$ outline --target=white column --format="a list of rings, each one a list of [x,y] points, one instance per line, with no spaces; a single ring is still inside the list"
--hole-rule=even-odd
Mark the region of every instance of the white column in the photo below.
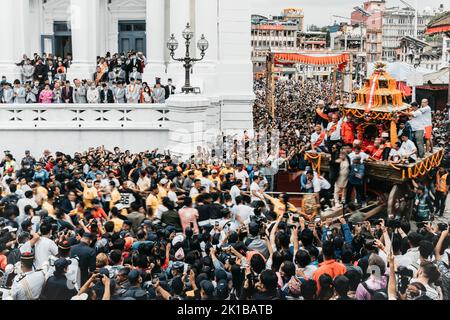
[[[72,37],[73,59],[73,63],[69,69],[67,77],[69,81],[76,78],[81,79],[92,79],[96,66],[96,55],[98,47],[98,31],[97,26],[99,5],[98,0],[71,0],[71,15]]]
[[[179,43],[179,47],[175,55],[176,58],[185,57],[185,42],[182,36],[182,31],[185,29],[188,22],[191,23],[190,18],[190,0],[170,0],[170,35],[174,34]],[[168,78],[172,78],[174,83],[178,91],[184,84],[184,69],[182,63],[171,60],[168,66]]]
[[[251,13],[249,0],[219,0],[219,59],[217,75],[218,89],[222,101],[221,112],[221,130],[231,129],[250,130],[253,126],[252,108],[255,97],[253,91],[253,66],[251,60]]]
[[[211,78],[215,76],[218,57],[218,9],[217,0],[196,0],[195,7],[195,28],[196,42],[200,39],[202,34],[204,34],[209,43],[209,47],[206,53],[204,60],[195,64],[193,70],[193,85],[199,84],[205,94],[210,94],[216,92],[216,82]],[[200,52],[195,42],[195,47],[196,57],[200,58]]]
[[[21,60],[23,54],[27,54],[28,57],[30,57],[32,53],[30,49],[30,30],[29,26],[30,16],[30,0],[15,0],[14,2],[15,10],[16,8],[14,19],[15,24],[14,29],[14,33],[15,37],[14,42],[16,58],[17,61]]]
[[[0,76],[6,76],[8,82],[12,82],[16,79],[19,79],[20,74],[18,69],[14,62],[19,60],[21,58],[15,56],[14,43],[14,32],[11,32],[10,28],[7,28],[0,33],[0,41],[1,45],[0,54]],[[0,20],[3,26],[14,26],[15,16],[16,13],[14,3],[15,5],[15,1],[11,0],[4,0],[0,2]]]
[[[155,78],[159,76],[165,84],[166,80],[165,54],[166,46],[166,41],[169,39],[165,39],[165,4],[166,0],[146,0],[147,11],[146,23],[147,58],[148,63],[144,71],[143,80],[152,85],[155,83]]]

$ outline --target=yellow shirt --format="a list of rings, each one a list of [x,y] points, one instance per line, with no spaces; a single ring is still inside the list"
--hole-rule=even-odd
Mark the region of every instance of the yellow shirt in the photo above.
[[[159,204],[163,204],[162,203],[163,198],[167,197],[167,190],[164,188],[158,185],[158,189],[159,191],[157,197],[159,201]]]
[[[225,168],[224,168],[220,171],[219,175],[221,176],[225,176],[225,175],[230,173],[234,173],[234,169],[230,168],[229,169]]]
[[[282,203],[280,199],[270,197],[269,199],[274,206],[274,211],[277,215],[278,216],[283,215],[285,212],[285,204]],[[298,211],[297,210],[295,206],[290,203],[288,203],[288,209],[289,211],[294,213]]]
[[[147,197],[146,201],[146,205],[147,207],[151,207],[152,211],[152,215],[155,215],[159,204],[158,198],[155,195],[151,194]]]
[[[90,187],[85,186],[83,192],[83,201],[85,205],[85,208],[92,208],[92,200],[96,198],[98,194],[98,192],[96,188],[94,187],[88,188]]]
[[[220,190],[221,181],[218,175],[216,178],[214,178],[211,176],[210,175],[208,179],[215,184],[217,190]]]
[[[56,218],[55,214],[55,210],[53,206],[54,205],[52,205],[46,201],[42,203],[42,209],[44,209],[49,213],[47,214],[53,218]]]
[[[118,233],[122,228],[123,224],[123,220],[118,218],[113,218],[109,221],[112,221],[114,224],[114,232]]]
[[[112,191],[111,194],[110,209],[112,209],[115,205],[121,198],[120,192],[116,189]]]
[[[48,194],[48,190],[45,188],[41,186],[40,186],[36,188],[36,194],[39,195],[37,194],[41,194],[45,195],[46,198]]]

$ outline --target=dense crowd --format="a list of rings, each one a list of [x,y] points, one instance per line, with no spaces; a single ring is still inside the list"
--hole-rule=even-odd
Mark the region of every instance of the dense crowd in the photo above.
[[[444,213],[449,181],[445,164],[433,173],[432,186],[443,202],[431,201],[425,189],[419,184],[414,200],[414,213],[418,224],[401,217],[381,217],[368,220],[358,206],[364,202],[364,160],[361,155],[370,145],[343,143],[346,133],[335,140],[335,123],[342,124],[337,101],[333,104],[329,96],[330,83],[291,81],[277,84],[277,118],[272,120],[263,106],[263,83],[256,83],[255,127],[280,128],[281,148],[260,163],[238,162],[233,148],[214,161],[206,161],[204,149],[188,161],[179,162],[166,152],[162,154],[156,150],[134,154],[116,148],[110,151],[102,147],[70,155],[46,150],[36,159],[28,150],[23,157],[6,151],[1,163],[0,232],[0,293],[5,300],[266,300],[278,299],[299,300],[448,300],[450,292],[450,248],[449,225],[440,220],[431,221],[433,213]],[[313,196],[311,205],[295,206],[287,194],[270,193],[274,175],[283,163],[290,170],[302,170],[298,189]],[[334,154],[334,175],[321,176],[304,161],[304,151],[313,151],[317,142],[311,139],[315,131],[326,131],[317,147]],[[337,218],[324,218],[319,210],[334,205],[344,204],[346,214]],[[440,127],[446,120],[444,113],[435,113],[433,136],[447,141],[446,131]],[[246,134],[232,141],[246,145],[252,138]],[[414,133],[403,134],[406,126],[398,128],[401,139],[414,138]],[[372,152],[380,147],[374,137]],[[325,125],[321,113],[330,114]],[[405,114],[406,123],[416,116]],[[355,194],[341,190],[355,189]]]
[[[55,56],[51,54],[35,55],[32,59],[24,55],[22,61],[17,64],[21,71],[21,79],[7,79],[3,76],[0,85],[0,103],[10,104],[15,103],[73,104],[100,103],[164,103],[176,89],[169,78],[167,85],[163,85],[160,78],[156,79],[153,88],[141,80],[147,63],[145,56],[140,52],[131,51],[126,54],[112,54],[108,52],[104,57],[97,57],[97,69],[90,79],[75,79],[71,82],[67,80],[67,74],[72,64],[72,59],[70,54],[65,58]]]

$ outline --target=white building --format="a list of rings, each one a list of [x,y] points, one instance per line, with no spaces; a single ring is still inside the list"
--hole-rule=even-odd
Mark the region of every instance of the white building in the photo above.
[[[252,107],[254,99],[251,54],[251,16],[249,0],[49,0],[1,0],[0,5],[0,20],[4,30],[0,34],[0,75],[5,75],[9,81],[18,78],[19,71],[16,65],[24,53],[31,56],[35,53],[49,52],[61,55],[70,51],[73,56],[73,63],[68,71],[68,78],[90,79],[95,71],[97,56],[103,56],[108,52],[125,52],[131,49],[145,52],[148,62],[143,77],[149,84],[154,83],[155,77],[160,77],[164,83],[170,77],[180,89],[184,83],[185,72],[181,63],[171,61],[166,43],[172,33],[181,44],[175,55],[184,57],[185,49],[181,34],[189,21],[195,34],[191,49],[193,56],[200,56],[195,44],[203,33],[210,43],[204,61],[195,64],[191,80],[192,85],[201,88],[202,95],[199,99],[205,108],[200,111],[206,114],[205,125],[222,131],[230,129],[249,129],[253,127]],[[28,128],[33,134],[37,134],[46,127],[65,131],[55,118],[47,123],[35,126],[31,118],[30,122],[24,123],[22,128]],[[171,114],[183,107],[179,98]],[[1,122],[0,130],[8,130],[8,123]],[[180,121],[169,123],[168,127],[179,125]],[[109,129],[114,129],[115,124],[111,122]],[[191,106],[198,103],[190,101]],[[26,109],[31,106],[22,106]]]

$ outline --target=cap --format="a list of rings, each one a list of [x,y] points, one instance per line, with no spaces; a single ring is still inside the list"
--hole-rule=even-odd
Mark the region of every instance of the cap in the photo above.
[[[180,235],[175,236],[173,240],[172,241],[172,245],[175,246],[176,244],[184,241],[184,236],[180,234]]]
[[[163,185],[167,184],[169,181],[165,178],[164,178],[160,180],[160,184]]]
[[[229,295],[229,290],[227,282],[224,280],[220,280],[217,285],[216,290],[216,294],[218,299],[223,300],[227,299]]]
[[[61,259],[56,260],[54,264],[56,270],[57,269],[63,269],[71,265],[72,261],[64,258],[59,258]]]
[[[132,283],[134,283],[140,276],[140,272],[138,270],[134,269],[135,270],[131,270],[128,275],[128,280]]]
[[[173,269],[179,269],[177,270],[184,269],[184,263],[181,261],[175,261],[172,266]]]
[[[215,276],[217,281],[225,280],[225,282],[228,278],[227,274],[226,273],[223,269],[216,269],[215,272]]]
[[[32,252],[24,252],[22,253],[21,254],[21,261],[33,261],[35,257],[34,253]]]
[[[218,171],[214,169],[214,170],[211,171],[211,174],[217,174],[218,172]]]
[[[8,232],[16,232],[17,230],[17,228],[13,228],[12,226],[7,226],[3,228],[6,230],[8,230]]]
[[[69,250],[70,248],[70,243],[66,240],[63,241],[58,244],[58,248],[64,250]]]
[[[207,280],[204,280],[200,283],[200,287],[205,291],[206,295],[211,296],[214,294],[214,286],[211,281]]]

